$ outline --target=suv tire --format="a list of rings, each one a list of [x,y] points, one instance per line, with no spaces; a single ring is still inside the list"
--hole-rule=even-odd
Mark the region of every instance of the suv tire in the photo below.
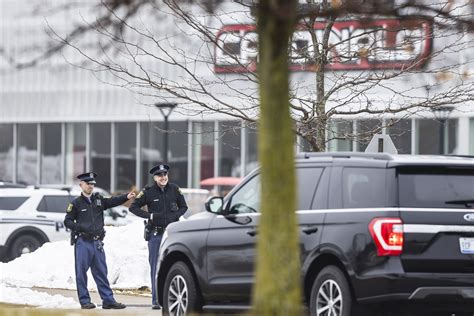
[[[310,306],[310,315],[313,316],[351,316],[352,298],[346,277],[340,269],[335,266],[327,266],[320,271],[315,280],[311,291]]]
[[[194,278],[187,265],[183,262],[175,262],[167,274],[164,288],[163,307],[164,314],[173,316],[178,315],[183,315],[200,309],[200,298]]]
[[[30,253],[34,251],[39,248],[42,244],[39,240],[32,235],[30,234],[25,234],[27,235],[22,235],[17,238],[14,240],[10,249],[10,259],[12,260],[20,256],[25,253]]]

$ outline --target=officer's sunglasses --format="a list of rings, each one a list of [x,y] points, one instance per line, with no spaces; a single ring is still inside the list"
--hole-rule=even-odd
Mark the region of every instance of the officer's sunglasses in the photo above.
[[[168,176],[168,173],[160,173],[156,175],[159,177],[164,177]]]
[[[86,182],[87,185],[91,186],[95,186],[95,184],[93,183],[88,183]]]

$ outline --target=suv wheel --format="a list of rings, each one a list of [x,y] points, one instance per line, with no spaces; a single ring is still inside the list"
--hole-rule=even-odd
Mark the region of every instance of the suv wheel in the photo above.
[[[310,316],[349,316],[351,311],[352,299],[348,283],[344,275],[339,268],[332,266],[328,266],[321,270],[315,280],[311,291],[310,308]]]
[[[39,248],[41,245],[40,241],[38,239],[31,235],[27,234],[28,235],[23,235],[16,238],[12,244],[10,252],[10,256],[12,260],[24,254],[32,252]]]
[[[199,306],[199,296],[194,278],[187,265],[183,262],[177,262],[172,266],[167,275],[165,283],[163,303],[165,314],[173,316],[178,315],[184,315],[187,313],[198,310]]]

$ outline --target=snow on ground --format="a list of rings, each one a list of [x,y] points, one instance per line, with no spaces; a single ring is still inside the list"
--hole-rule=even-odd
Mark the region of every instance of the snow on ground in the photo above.
[[[48,242],[33,253],[23,255],[15,260],[7,263],[0,263],[0,302],[17,304],[36,305],[43,307],[71,308],[71,304],[77,305],[72,299],[57,295],[52,296],[47,294],[31,290],[30,287],[38,287],[68,289],[76,289],[74,267],[74,247],[70,245],[69,241]],[[112,288],[136,289],[145,286],[150,287],[150,282],[147,244],[143,238],[143,222],[138,220],[125,226],[117,227],[106,227],[106,236],[104,240],[108,270],[108,278]],[[96,290],[96,285],[89,270],[88,279],[88,286],[90,290]]]
[[[65,309],[79,308],[80,306],[74,299],[69,297],[65,297],[61,295],[50,295],[46,293],[35,291],[28,288],[19,288],[15,287],[5,286],[5,284],[0,282],[0,302],[4,303],[17,304],[32,306],[37,306],[41,308],[67,308]]]

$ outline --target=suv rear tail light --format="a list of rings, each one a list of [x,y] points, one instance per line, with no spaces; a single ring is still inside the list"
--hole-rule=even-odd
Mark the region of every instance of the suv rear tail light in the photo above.
[[[374,218],[369,225],[369,230],[375,242],[377,248],[377,252],[378,256],[395,256],[400,255],[403,249],[403,224],[401,218]]]

